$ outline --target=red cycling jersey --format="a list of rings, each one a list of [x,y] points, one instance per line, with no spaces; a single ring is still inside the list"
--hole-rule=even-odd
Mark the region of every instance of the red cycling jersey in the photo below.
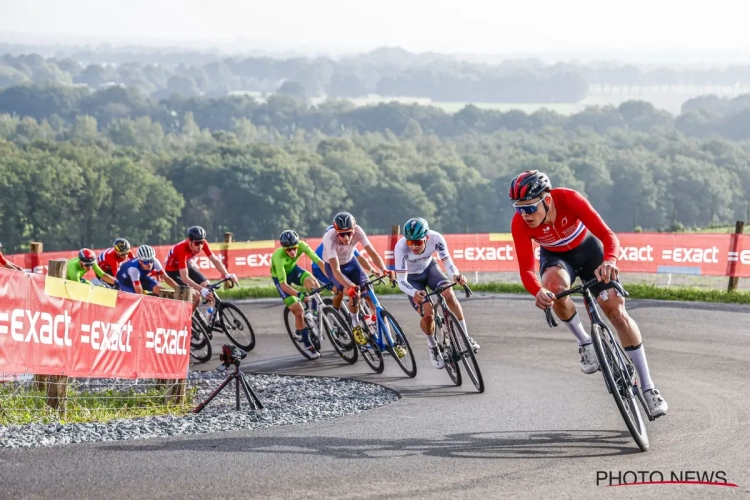
[[[118,270],[121,263],[125,261],[135,258],[135,255],[132,250],[129,251],[126,257],[120,258],[114,248],[109,248],[99,254],[98,259],[97,257],[99,267],[106,273],[114,277]]]
[[[167,256],[164,268],[166,272],[173,272],[187,268],[188,261],[196,256],[200,252],[193,253],[190,246],[190,241],[186,239],[171,248]],[[209,257],[213,255],[207,241],[202,245],[202,251]]]
[[[576,248],[584,239],[590,230],[603,244],[604,260],[616,261],[619,254],[619,241],[616,235],[605,223],[589,202],[577,191],[567,188],[555,188],[550,192],[556,211],[554,224],[544,223],[534,229],[530,227],[517,212],[511,220],[511,231],[517,254],[521,279],[526,289],[534,296],[538,293],[542,286],[535,272],[535,260],[532,239],[548,251],[557,252],[565,252]]]
[[[2,253],[0,251],[0,265],[5,266],[7,266],[8,262]]]

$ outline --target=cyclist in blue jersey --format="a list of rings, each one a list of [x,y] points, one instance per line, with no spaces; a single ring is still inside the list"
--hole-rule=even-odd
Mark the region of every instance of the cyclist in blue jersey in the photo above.
[[[162,269],[161,263],[156,259],[154,249],[146,244],[139,247],[136,258],[130,260],[120,265],[116,275],[117,282],[121,291],[132,293],[141,294],[148,292],[159,295],[161,287],[158,282],[154,277],[154,273],[159,274]],[[164,280],[171,286],[176,289],[178,285],[172,278],[163,273]]]

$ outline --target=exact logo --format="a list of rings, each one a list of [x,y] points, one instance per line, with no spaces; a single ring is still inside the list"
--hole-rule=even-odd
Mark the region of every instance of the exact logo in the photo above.
[[[130,343],[130,338],[133,328],[130,320],[126,324],[120,325],[106,322],[96,321],[90,325],[86,324],[82,324],[80,328],[81,332],[80,341],[85,344],[90,344],[94,350],[105,351],[133,352]],[[87,335],[82,334],[87,333]]]
[[[242,266],[246,265],[252,267],[271,266],[270,260],[272,255],[270,252],[265,254],[251,254],[245,257],[235,257],[235,265]]]
[[[70,331],[71,318],[67,310],[60,314],[53,316],[49,313],[22,309],[14,309],[10,314],[6,312],[0,313],[0,334],[10,334],[12,339],[17,342],[47,344],[45,345],[72,346],[72,341],[69,335]]]
[[[146,331],[146,349],[152,349],[158,354],[183,355],[187,353],[186,346],[188,335],[187,328],[178,331],[174,329],[157,328],[156,332]]]
[[[693,263],[718,263],[719,261],[717,257],[719,250],[716,246],[711,248],[684,248],[664,249],[662,252],[662,258],[665,260],[671,260],[675,262],[682,263],[690,262]]]
[[[470,261],[479,260],[498,260],[502,261],[509,260],[513,260],[511,253],[514,248],[510,245],[504,245],[506,246],[494,247],[468,247],[464,249],[458,249],[454,250],[454,258],[459,258]]]
[[[654,259],[652,253],[654,248],[650,245],[646,245],[645,247],[620,247],[619,257],[618,260],[623,261],[653,261]]]

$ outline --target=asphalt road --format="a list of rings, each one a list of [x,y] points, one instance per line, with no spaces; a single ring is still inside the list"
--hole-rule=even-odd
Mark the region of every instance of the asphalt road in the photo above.
[[[284,331],[281,304],[272,300],[243,305],[257,331],[257,346],[243,363],[244,369],[259,372],[353,377],[390,386],[403,396],[395,403],[352,416],[303,425],[156,440],[73,445],[37,449],[0,451],[0,498],[621,498],[746,498],[750,496],[750,318],[745,307],[630,301],[630,311],[642,329],[653,379],[670,405],[669,414],[647,425],[652,448],[641,454],[628,432],[599,372],[588,376],[579,371],[576,341],[564,326],[551,330],[528,297],[483,297],[478,294],[463,302],[472,334],[481,344],[479,357],[487,389],[479,395],[466,380],[461,388],[453,386],[446,372],[431,367],[417,317],[403,297],[386,297],[381,300],[405,327],[416,350],[419,374],[408,379],[388,356],[384,374],[375,374],[361,361],[348,366],[325,344],[323,357],[315,361],[303,361]],[[644,486],[607,487],[608,479],[597,484],[597,476],[629,472],[647,471],[646,480],[672,479],[671,474],[724,472],[718,476],[740,487],[664,484]],[[223,339],[215,339],[215,353]]]

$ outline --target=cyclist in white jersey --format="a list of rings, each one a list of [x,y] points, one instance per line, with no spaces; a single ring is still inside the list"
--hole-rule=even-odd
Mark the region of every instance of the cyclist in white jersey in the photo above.
[[[348,307],[351,316],[353,337],[359,345],[365,345],[367,341],[357,313],[357,303],[361,290],[367,281],[367,276],[360,265],[354,254],[357,244],[361,243],[377,267],[386,275],[393,278],[395,273],[387,269],[385,264],[370,242],[362,228],[356,224],[355,218],[349,212],[343,212],[336,215],[333,221],[334,230],[326,232],[323,237],[323,259],[325,263],[325,271],[335,286],[341,291],[345,290],[350,299]],[[403,357],[407,353],[400,345],[394,349],[399,357]],[[369,297],[365,296],[373,312],[375,308]]]
[[[413,218],[408,220],[404,226],[404,236],[397,243],[394,252],[396,271],[398,278],[397,282],[401,290],[408,295],[411,303],[419,314],[420,304],[424,303],[420,325],[426,337],[432,364],[439,369],[444,368],[444,359],[439,354],[434,336],[434,314],[432,306],[425,302],[426,288],[433,290],[451,282],[442,271],[432,255],[436,252],[455,282],[464,285],[466,280],[451,259],[445,239],[440,233],[429,229],[427,221],[422,218]],[[470,337],[461,306],[451,288],[441,292],[450,310],[455,314],[462,326],[474,351],[478,351],[480,345]]]

